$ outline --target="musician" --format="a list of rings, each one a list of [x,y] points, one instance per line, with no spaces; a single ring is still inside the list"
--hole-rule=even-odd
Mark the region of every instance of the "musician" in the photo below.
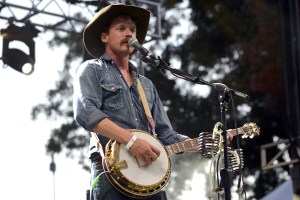
[[[102,8],[86,26],[83,35],[83,40],[86,50],[96,59],[88,60],[81,64],[76,73],[74,80],[74,94],[73,98],[74,118],[83,128],[91,132],[96,133],[101,145],[98,149],[96,144],[91,140],[89,156],[92,162],[91,167],[92,182],[103,171],[101,152],[110,139],[118,141],[120,144],[124,144],[130,153],[144,161],[147,165],[151,165],[160,155],[160,150],[142,139],[134,137],[133,133],[128,129],[138,129],[153,134],[152,128],[155,127],[155,132],[158,138],[164,145],[168,145],[188,139],[188,137],[177,133],[173,129],[155,87],[151,81],[145,77],[138,74],[137,69],[129,60],[130,56],[135,52],[134,48],[128,45],[129,38],[136,38],[139,43],[143,44],[148,28],[150,16],[150,11],[143,8],[130,5],[120,4],[115,4]],[[134,199],[125,195],[117,190],[110,183],[104,174],[91,193],[91,200],[111,200]],[[151,118],[147,117],[141,101],[140,93],[137,85],[138,79],[141,81],[151,113],[154,123],[151,124]],[[153,196],[146,199],[158,200],[163,198],[162,192],[159,192]]]

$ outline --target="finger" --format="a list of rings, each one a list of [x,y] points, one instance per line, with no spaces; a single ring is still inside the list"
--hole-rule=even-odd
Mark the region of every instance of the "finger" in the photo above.
[[[148,154],[147,153],[144,157],[143,156],[144,160],[147,165],[151,165],[152,161],[152,157]]]
[[[150,152],[149,154],[149,158],[150,157],[152,162],[155,162],[156,161],[158,157],[156,153],[154,152]]]
[[[158,158],[160,155],[160,150],[157,148],[153,146],[152,146],[151,150],[152,148],[152,150],[156,155]]]
[[[227,133],[227,135],[230,139],[231,140],[232,140],[234,136],[230,133]]]

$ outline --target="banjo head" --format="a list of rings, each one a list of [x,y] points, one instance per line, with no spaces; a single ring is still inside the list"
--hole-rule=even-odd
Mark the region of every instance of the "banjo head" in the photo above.
[[[113,186],[121,192],[127,195],[132,197],[139,198],[148,197],[155,194],[161,190],[167,183],[169,179],[171,172],[171,165],[169,156],[163,144],[157,139],[153,136],[146,132],[139,130],[129,130],[139,138],[145,140],[160,150],[160,155],[155,162],[150,165],[145,165],[145,163],[138,159],[125,149],[125,145],[112,140],[110,140],[106,147],[105,157],[104,162],[104,168],[111,173],[105,173]]]

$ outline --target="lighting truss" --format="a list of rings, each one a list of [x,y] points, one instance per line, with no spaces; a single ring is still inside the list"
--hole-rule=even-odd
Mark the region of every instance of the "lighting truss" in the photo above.
[[[36,27],[40,27],[46,30],[48,29],[52,30],[68,32],[73,31],[82,31],[82,27],[87,23],[87,20],[84,20],[75,16],[75,14],[80,12],[85,14],[87,18],[91,17],[94,13],[88,5],[84,7],[79,5],[75,5],[69,4],[65,1],[59,0],[24,0],[20,1],[10,0],[5,0],[2,2],[0,2],[0,20],[9,20],[13,19],[14,22],[21,23],[25,23],[29,21]]]
[[[300,138],[297,138],[292,141],[289,139],[282,139],[274,143],[265,144],[260,147],[261,163],[261,167],[263,170],[267,170],[279,167],[300,163],[300,158],[299,160],[300,154],[300,146],[294,146],[300,142]],[[289,155],[289,150],[294,147],[296,147],[298,158],[291,158],[287,155]],[[272,153],[272,156],[269,155]]]
[[[152,38],[148,40],[156,39],[161,37],[161,27],[160,4],[156,2],[145,0],[132,0],[128,1],[122,0],[18,0],[20,1],[12,0],[2,0],[0,3],[0,27],[3,20],[7,21],[13,19],[14,22],[24,24],[29,21],[33,25],[38,28],[42,28],[45,30],[50,30],[67,32],[81,32],[90,19],[94,16],[95,12],[101,8],[105,3],[109,4],[116,3],[129,3],[149,9],[152,13],[148,36]],[[82,17],[77,17],[79,13]]]
[[[1,35],[3,38],[3,52],[2,57],[3,63],[12,67],[18,71],[24,73],[22,70],[23,63],[31,63],[33,65],[35,60],[34,55],[34,50],[29,56],[17,49],[9,49],[8,45],[10,41],[17,40],[24,41],[16,38],[25,34],[24,33],[14,34],[16,36],[9,38],[3,36],[7,35],[5,32],[8,26],[14,25],[18,27],[24,27],[24,25],[29,24],[40,32],[44,32],[48,30],[55,31],[59,31],[67,33],[82,33],[84,28],[88,22],[95,14],[98,11],[105,6],[114,3],[124,3],[139,6],[144,8],[150,10],[152,14],[148,33],[146,38],[146,42],[156,39],[161,38],[161,21],[160,4],[156,2],[145,0],[16,0],[2,0],[0,3],[0,25]],[[30,49],[34,49],[34,42],[33,45],[29,45]],[[32,73],[33,67],[32,69],[28,74]],[[17,57],[19,59],[13,59]]]

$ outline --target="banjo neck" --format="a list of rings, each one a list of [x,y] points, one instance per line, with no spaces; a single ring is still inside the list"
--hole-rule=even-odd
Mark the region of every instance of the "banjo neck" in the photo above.
[[[199,145],[198,138],[194,138],[194,139],[187,140],[170,145],[166,146],[165,145],[166,150],[170,156],[174,154],[180,153],[188,151],[192,151],[194,152],[199,151]]]

